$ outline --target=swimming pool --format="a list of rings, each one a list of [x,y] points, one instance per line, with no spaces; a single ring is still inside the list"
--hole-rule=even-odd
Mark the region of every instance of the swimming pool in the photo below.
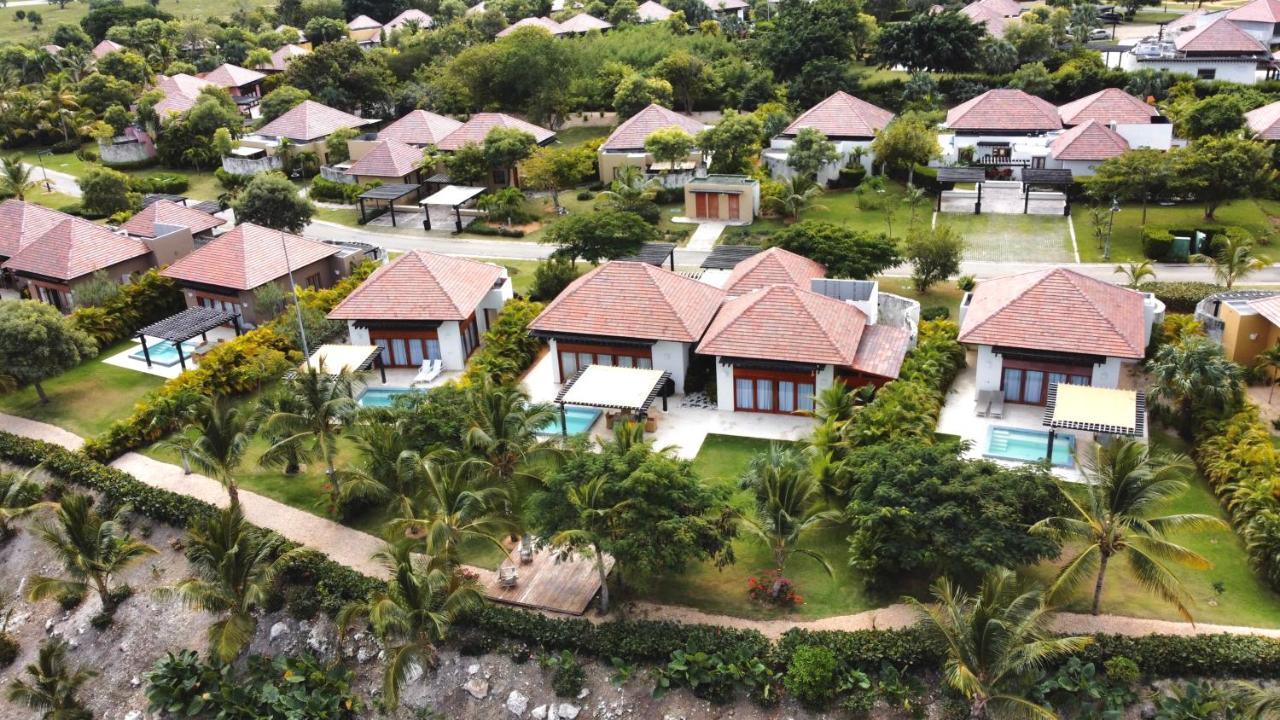
[[[587,432],[601,415],[601,410],[594,408],[575,406],[565,406],[564,411],[565,426],[569,435],[579,435]],[[562,434],[562,429],[560,413],[557,409],[553,420],[542,427],[538,432],[545,435]]]
[[[408,393],[421,391],[413,388],[403,387],[383,387],[368,387],[357,397],[357,403],[363,407],[390,407],[397,396]]]
[[[1048,432],[1028,429],[992,426],[989,430],[986,456],[1001,459],[1028,462],[1039,462],[1045,460],[1048,441]],[[1051,462],[1054,466],[1070,468],[1073,464],[1075,445],[1075,437],[1070,435],[1055,435]]]
[[[152,364],[168,367],[179,364],[179,354],[173,343],[163,341],[153,345],[148,345],[148,351]],[[201,343],[188,342],[183,344],[183,355],[189,362],[192,353]],[[130,354],[130,358],[146,362],[146,356],[140,347],[136,352]]]

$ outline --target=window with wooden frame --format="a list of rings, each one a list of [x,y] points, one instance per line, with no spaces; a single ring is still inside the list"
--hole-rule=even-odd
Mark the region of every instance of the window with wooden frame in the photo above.
[[[800,373],[735,367],[733,375],[734,406],[737,411],[783,414],[790,414],[800,411],[813,411],[816,388],[814,373]]]

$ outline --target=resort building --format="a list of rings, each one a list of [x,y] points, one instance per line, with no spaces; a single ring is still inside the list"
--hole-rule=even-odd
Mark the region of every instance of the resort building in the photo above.
[[[161,238],[174,233],[185,232],[194,245],[202,245],[213,238],[214,231],[222,226],[226,221],[202,210],[184,205],[167,199],[159,199],[149,204],[120,226],[120,230],[133,237],[141,239],[150,239]]]
[[[836,146],[839,157],[836,161],[820,169],[816,180],[823,185],[838,180],[840,170],[855,160],[870,174],[874,165],[874,156],[870,147],[875,135],[886,127],[895,115],[891,112],[868,103],[842,91],[838,91],[799,116],[770,142],[770,147],[763,152],[762,159],[774,177],[791,177],[794,173],[787,164],[788,151],[798,133],[805,128],[817,130]]]
[[[362,47],[368,47],[379,44],[382,34],[382,24],[366,15],[359,15],[347,23],[348,37]]]
[[[531,134],[538,146],[546,146],[556,139],[555,132],[504,113],[488,112],[474,113],[467,121],[436,143],[437,149],[444,152],[454,152],[470,142],[482,146],[490,131],[498,127],[511,128]],[[518,168],[514,166],[509,168],[493,168],[489,184],[494,187],[519,186]]]
[[[1273,70],[1274,62],[1268,45],[1222,14],[1215,13],[1197,18],[1197,27],[1169,39],[1143,41],[1121,55],[1120,67],[1125,70],[1166,70],[1175,74],[1189,75],[1199,80],[1223,80],[1244,84],[1255,84],[1259,78],[1259,70]]]
[[[760,184],[758,180],[745,175],[709,175],[688,181],[684,186],[685,216],[700,221],[718,221],[733,225],[746,225],[751,223],[760,212]]]
[[[228,63],[225,63],[200,76],[203,80],[227,89],[232,98],[245,114],[255,116],[254,110],[257,106],[263,93],[261,86],[266,76],[264,73]]]
[[[377,123],[377,119],[363,118],[335,109],[311,100],[306,100],[240,140],[239,146],[228,156],[223,158],[223,169],[235,174],[251,174],[262,171],[279,170],[283,165],[277,156],[282,140],[288,140],[293,152],[313,152],[323,164],[327,157],[326,141],[329,135],[341,128],[357,128]]]
[[[359,155],[352,154],[350,162],[343,165],[343,171],[353,182],[364,184],[377,181],[385,185],[421,185],[423,180],[421,169],[423,162],[423,151],[419,148],[394,140],[381,140],[350,149],[359,151]]]
[[[1245,113],[1246,126],[1261,140],[1274,141],[1280,141],[1280,100],[1273,103],[1260,107]]]
[[[675,173],[683,180],[687,180],[691,171],[700,166],[702,159],[701,151],[694,147],[683,161],[676,163],[668,163],[655,167],[655,158],[645,150],[645,141],[655,131],[670,128],[677,128],[694,137],[708,126],[698,121],[657,104],[651,104],[620,124],[602,143],[598,152],[599,177],[601,181],[607,183],[617,178],[624,167],[635,167],[647,174],[655,172],[667,175]]]
[[[272,53],[270,63],[254,68],[266,74],[272,74],[284,72],[289,61],[298,56],[310,54],[311,50],[302,45],[290,43],[283,46]]]
[[[1280,294],[1273,290],[1234,290],[1208,296],[1197,305],[1195,317],[1204,328],[1207,335],[1221,344],[1227,358],[1247,367],[1254,364],[1259,354],[1280,342]]]
[[[662,5],[652,0],[647,0],[638,6],[637,11],[637,15],[641,23],[645,23],[660,22],[668,20],[674,13]]]
[[[448,136],[462,127],[463,123],[448,117],[419,109],[411,111],[378,131],[372,140],[367,136],[349,141],[349,146],[353,152],[353,158],[358,143],[369,143],[375,140],[393,140],[420,148],[437,145]]]
[[[384,42],[396,31],[407,30],[414,28],[424,30],[433,27],[434,23],[432,16],[416,8],[410,8],[402,12],[382,27],[381,37]]]

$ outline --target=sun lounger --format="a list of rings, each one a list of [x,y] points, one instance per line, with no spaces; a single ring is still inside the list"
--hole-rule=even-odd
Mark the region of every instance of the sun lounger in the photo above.
[[[988,415],[991,403],[991,392],[986,390],[978,391],[975,403],[975,414],[980,417],[984,417]]]
[[[996,392],[993,395],[989,413],[990,416],[994,418],[1002,418],[1004,407],[1004,397],[1002,393]]]
[[[414,385],[430,383],[440,376],[442,372],[442,360],[425,360],[421,369],[414,379],[412,383]]]
[[[516,586],[518,581],[518,571],[515,566],[505,565],[499,568],[498,575],[498,583],[501,588],[512,588]]]

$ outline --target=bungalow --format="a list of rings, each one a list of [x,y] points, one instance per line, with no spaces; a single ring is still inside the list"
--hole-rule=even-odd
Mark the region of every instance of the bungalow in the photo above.
[[[568,34],[559,23],[548,17],[526,17],[510,25],[497,33],[496,37],[501,38],[505,37],[524,27],[537,27],[541,28],[554,36],[558,36]]]
[[[327,156],[326,138],[339,128],[356,128],[376,123],[377,119],[363,118],[335,109],[311,100],[306,100],[240,140],[240,145],[231,156],[223,158],[223,167],[229,172],[239,174],[252,174],[259,171],[279,169],[281,163],[275,158],[282,140],[287,139],[295,152],[312,152],[324,163]]]
[[[182,73],[170,76],[156,75],[154,89],[162,93],[163,97],[154,107],[155,114],[162,122],[174,115],[179,115],[191,109],[195,104],[201,92],[208,87],[217,87],[214,83],[202,79],[198,77]]]
[[[731,17],[745,21],[746,19],[746,12],[750,5],[744,0],[703,0],[704,4],[711,10],[717,20],[723,20]]]
[[[302,30],[284,24],[279,24],[274,29],[275,32],[288,39],[293,43],[304,46],[310,47],[305,34]]]
[[[1165,118],[1161,116],[1155,107],[1118,88],[1108,88],[1058,107],[1058,113],[1064,128],[1073,128],[1092,120],[1108,127],[1125,139],[1131,148],[1152,148],[1167,151],[1172,145],[1172,124]]]
[[[1280,0],[1253,0],[1226,13],[1225,17],[1241,29],[1269,47],[1280,46]]]
[[[382,33],[382,24],[366,15],[358,15],[347,24],[349,38],[362,47],[368,47],[379,44]]]
[[[603,31],[613,28],[612,24],[583,12],[576,15],[560,23],[560,28],[563,34],[582,35],[592,31]]]
[[[1154,324],[1162,320],[1165,306],[1152,296],[1097,280],[1070,269],[1061,267],[1027,272],[984,281],[961,300],[959,341],[976,350],[976,392],[1000,391],[1006,402],[1044,405],[1051,383],[1065,383],[1115,389],[1120,385],[1122,367],[1142,361]]]
[[[645,0],[645,2],[639,5],[637,9],[637,15],[641,23],[661,22],[667,20],[675,13],[653,0]]]
[[[824,185],[838,179],[840,169],[849,165],[856,153],[862,152],[859,162],[869,174],[874,164],[874,156],[869,149],[876,134],[885,128],[894,116],[892,112],[871,104],[839,90],[803,113],[772,140],[762,157],[774,177],[789,177],[794,173],[787,164],[787,154],[798,133],[803,129],[815,129],[836,145],[839,159],[818,171],[817,180]]]
[[[1057,108],[1045,100],[1016,89],[993,89],[950,109],[942,126],[947,131],[937,137],[942,149],[941,164],[948,165],[970,160],[975,164],[1000,168],[1043,167],[1047,152],[1047,136],[1061,130],[1063,125]]]
[[[72,216],[29,202],[10,199],[0,201],[0,263],[12,257],[55,225]]]
[[[437,145],[447,136],[462,127],[463,123],[454,119],[424,110],[418,109],[410,112],[386,126],[377,133],[376,140],[394,140],[420,148]]]
[[[1273,290],[1233,290],[1208,296],[1197,305],[1194,318],[1200,321],[1208,336],[1221,344],[1227,358],[1244,366],[1250,366],[1255,363],[1259,354],[1280,342],[1280,294]]]
[[[347,321],[351,344],[376,345],[382,348],[382,360],[386,367],[419,367],[427,360],[440,360],[444,370],[461,370],[505,303],[514,296],[506,269],[498,265],[414,250],[408,252],[377,270],[329,313],[329,319]]]
[[[1072,171],[1073,177],[1092,176],[1098,164],[1108,159],[1122,154],[1130,149],[1130,143],[1116,131],[1096,120],[1090,119],[1082,125],[1078,125],[1055,137],[1049,145],[1049,152],[1043,167],[1051,169],[1068,169]]]
[[[1269,66],[1272,62],[1270,47],[1226,17],[1216,15],[1212,17],[1205,16],[1206,23],[1179,35],[1171,42],[1163,40],[1143,41],[1121,56],[1121,68],[1128,71],[1144,69],[1166,70],[1172,73],[1191,75],[1200,80],[1224,80],[1245,84],[1257,83],[1259,66]]]
[[[110,40],[104,39],[92,48],[90,53],[94,59],[100,59],[109,54],[127,49],[126,47]]]
[[[228,63],[225,63],[200,76],[204,80],[226,89],[244,113],[250,114],[257,106],[262,93],[262,80],[267,76],[260,72]]]
[[[469,143],[482,145],[491,130],[498,127],[512,128],[532,135],[538,146],[545,146],[554,141],[556,136],[555,132],[504,113],[482,112],[476,114],[436,144],[437,149],[444,152],[454,152]],[[517,167],[496,168],[492,171],[491,184],[500,187],[519,185]]]
[[[424,30],[432,27],[434,23],[432,16],[416,8],[411,8],[405,10],[390,21],[382,26],[382,41],[386,42],[390,37],[392,33],[403,30],[417,29]]]
[[[213,238],[213,231],[225,224],[223,219],[195,208],[186,206],[166,199],[160,199],[148,205],[120,226],[120,229],[132,237],[143,239],[152,239],[164,237],[175,232],[185,232],[190,236],[192,244],[204,244]]]
[[[656,160],[645,150],[645,142],[650,134],[661,129],[678,128],[693,136],[707,128],[705,124],[657,104],[651,104],[620,124],[601,145],[598,152],[599,176],[602,182],[609,182],[616,178],[624,167],[636,167],[645,173],[649,173]],[[674,167],[664,167],[659,169],[674,170],[692,170],[701,163],[702,155],[698,149],[693,148],[683,162]]]
[[[1262,140],[1280,141],[1280,101],[1257,108],[1244,114],[1246,126]]]
[[[561,383],[582,368],[594,364],[623,367],[653,368],[669,372],[677,390],[683,388],[691,351],[704,334],[726,294],[720,289],[647,263],[614,260],[596,268],[574,281],[555,298],[529,326],[531,333],[549,342],[555,383]]]
[[[772,285],[791,285],[807,289],[813,280],[825,277],[826,269],[822,264],[776,246],[754,254],[737,263],[720,286],[729,298],[741,296]]]
[[[292,283],[302,287],[326,288],[349,274],[352,267],[364,258],[364,251],[358,248],[329,244],[249,223],[243,223],[164,269],[161,274],[175,279],[183,290],[188,307],[210,307],[238,314],[251,325],[270,319],[271,309],[255,307],[254,293],[265,285],[275,284],[288,293]]]
[[[380,140],[370,144],[364,144],[358,157],[353,153],[351,164],[343,171],[357,183],[368,183],[377,181],[385,185],[396,184],[408,184],[421,185],[422,181],[421,167],[423,163],[423,151],[419,148],[394,140]]]
[[[289,61],[296,57],[310,54],[311,50],[301,45],[290,43],[279,48],[272,53],[270,62],[266,64],[257,66],[255,69],[267,74],[274,74],[284,72]]]

